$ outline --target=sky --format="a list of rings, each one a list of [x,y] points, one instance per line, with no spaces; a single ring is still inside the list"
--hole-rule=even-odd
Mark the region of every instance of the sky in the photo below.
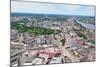
[[[33,2],[29,2],[15,1],[11,1],[11,12],[14,13],[32,13],[47,14],[53,14],[68,15],[76,15],[91,16],[95,16],[95,6],[88,6],[84,5],[86,6],[82,5],[76,5],[62,4],[49,3],[45,3]]]

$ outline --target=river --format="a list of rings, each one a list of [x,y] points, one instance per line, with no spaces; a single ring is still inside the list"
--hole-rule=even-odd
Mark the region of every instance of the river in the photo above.
[[[95,30],[95,25],[86,23],[83,23],[78,21],[76,22],[80,24],[87,29],[91,30]]]

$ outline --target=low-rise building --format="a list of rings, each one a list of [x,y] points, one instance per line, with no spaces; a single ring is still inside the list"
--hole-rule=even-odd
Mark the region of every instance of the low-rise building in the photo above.
[[[53,57],[50,62],[49,64],[61,64],[62,62],[62,58],[60,57]]]

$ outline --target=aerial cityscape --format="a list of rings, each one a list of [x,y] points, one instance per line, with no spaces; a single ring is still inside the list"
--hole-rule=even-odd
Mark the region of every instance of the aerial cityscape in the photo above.
[[[95,6],[85,5],[73,5],[49,3],[28,2],[16,1],[11,1],[11,18],[10,16],[11,24],[11,31],[10,37],[11,35],[10,50],[10,62],[11,67],[18,66],[37,65],[42,65],[47,64],[45,65],[52,64],[59,64],[70,63],[89,62],[94,62],[95,60],[95,46],[96,48],[95,41]],[[70,8],[67,8],[68,7]]]

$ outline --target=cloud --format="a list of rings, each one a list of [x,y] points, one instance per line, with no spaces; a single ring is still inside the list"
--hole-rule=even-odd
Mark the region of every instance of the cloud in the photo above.
[[[93,6],[89,6],[75,5],[60,4],[43,3],[38,3],[30,2],[26,2],[12,1],[11,4],[11,12],[15,12],[30,13],[38,13],[53,14],[60,14],[75,15],[94,15],[94,7]]]
[[[65,5],[65,9],[66,8],[71,11],[75,11],[79,9],[80,8],[82,7],[78,5]]]
[[[39,3],[25,2],[13,2],[15,1],[11,2],[11,11],[14,12],[53,12],[57,11],[57,10],[54,4],[45,4]]]

